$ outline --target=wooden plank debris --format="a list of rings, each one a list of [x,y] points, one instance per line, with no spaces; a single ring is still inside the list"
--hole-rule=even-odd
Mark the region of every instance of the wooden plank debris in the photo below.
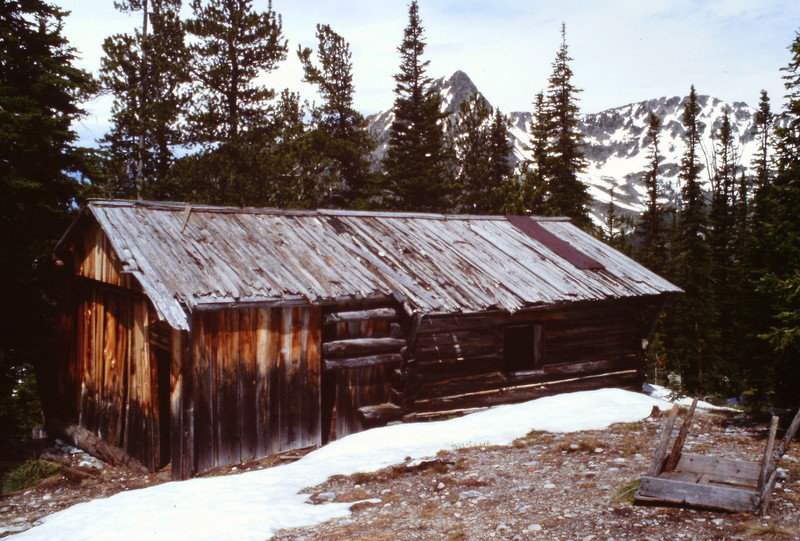
[[[697,402],[695,398],[669,455],[664,456],[671,436],[677,410],[675,405],[665,425],[654,461],[647,475],[642,478],[640,487],[635,496],[636,500],[647,502],[660,502],[737,512],[766,513],[777,477],[777,466],[800,425],[800,410],[798,411],[783,440],[777,449],[773,450],[778,419],[773,417],[770,424],[768,442],[761,462],[681,453]]]

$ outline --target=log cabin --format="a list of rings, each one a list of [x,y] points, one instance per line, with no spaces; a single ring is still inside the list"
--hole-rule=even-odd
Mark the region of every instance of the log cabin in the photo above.
[[[63,414],[154,470],[171,463],[172,476],[180,480],[214,468],[280,452],[312,446],[387,422],[445,415],[562,392],[613,386],[640,390],[644,375],[644,350],[666,301],[681,290],[563,219],[513,216],[480,216],[328,210],[305,211],[218,207],[163,202],[89,200],[55,248],[65,287],[60,311],[63,346],[57,373]]]

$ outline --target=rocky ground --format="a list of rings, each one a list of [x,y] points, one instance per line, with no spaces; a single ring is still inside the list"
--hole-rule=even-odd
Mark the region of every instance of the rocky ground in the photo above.
[[[664,420],[664,416],[635,423],[616,425],[606,430],[559,434],[534,432],[507,447],[488,447],[477,442],[468,447],[445,450],[428,461],[391,467],[380,471],[333,477],[322,485],[307,490],[312,502],[341,501],[354,502],[351,516],[312,527],[277,532],[276,541],[349,540],[465,540],[504,539],[527,540],[645,540],[800,539],[800,445],[795,444],[781,464],[782,480],[778,483],[768,517],[635,504],[625,499],[625,488],[648,469]],[[147,476],[81,462],[87,457],[68,453],[72,467],[94,471],[88,478],[71,480],[59,474],[28,490],[0,497],[0,537],[29,528],[45,515],[87,500],[166,481],[167,471]],[[759,460],[764,447],[765,428],[738,414],[698,412],[685,450],[705,454]],[[212,475],[233,474],[281,463],[281,456],[214,471]]]

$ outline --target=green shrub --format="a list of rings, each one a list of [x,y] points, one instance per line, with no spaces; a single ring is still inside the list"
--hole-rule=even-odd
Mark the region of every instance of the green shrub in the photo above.
[[[617,490],[617,491],[613,497],[614,502],[625,503],[633,503],[635,495],[641,485],[641,479],[634,479],[629,481]]]
[[[13,492],[26,489],[51,476],[60,468],[59,464],[42,460],[31,460],[11,471],[4,477],[2,488],[2,492]]]

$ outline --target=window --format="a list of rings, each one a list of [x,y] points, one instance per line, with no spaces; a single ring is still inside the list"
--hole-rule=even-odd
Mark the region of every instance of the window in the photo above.
[[[506,370],[513,372],[542,370],[542,324],[522,324],[505,327],[504,348]]]

